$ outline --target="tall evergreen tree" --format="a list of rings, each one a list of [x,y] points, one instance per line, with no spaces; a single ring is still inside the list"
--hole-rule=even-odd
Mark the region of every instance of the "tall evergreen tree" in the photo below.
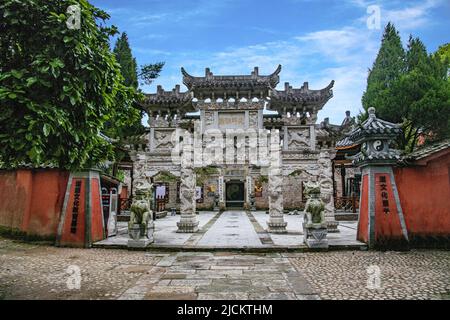
[[[139,78],[143,81],[144,84],[150,85],[154,79],[158,77],[164,65],[164,62],[160,62],[153,64],[148,64],[141,66],[139,72],[136,61],[132,54],[127,34],[124,32],[117,40],[113,51],[120,68],[123,78],[123,83],[126,87],[133,88],[135,92],[139,92]],[[144,115],[144,111],[138,108],[138,104],[136,104],[128,111],[128,121],[129,125],[126,127],[117,127],[114,122],[110,121],[107,123],[105,133],[111,137],[112,137],[120,141],[119,142],[115,149],[115,157],[118,163],[126,155],[121,147],[127,141],[129,137],[141,135],[145,132],[145,128],[142,123],[142,119]],[[115,164],[112,173],[113,175],[117,173],[117,167]],[[145,96],[139,94],[140,100]]]
[[[114,53],[117,61],[120,65],[122,74],[124,78],[124,84],[127,86],[132,87],[136,89],[138,88],[138,80],[137,65],[136,60],[133,56],[128,40],[127,34],[124,31],[119,38],[118,38],[114,48]]]
[[[388,23],[384,31],[381,46],[375,62],[369,72],[367,83],[367,88],[362,97],[362,105],[366,111],[371,107],[375,107],[379,116],[395,122],[402,122],[401,116],[393,110],[392,106],[396,104],[395,98],[391,93],[392,86],[405,71],[406,67],[405,60],[405,52],[402,46],[401,39],[398,32],[392,23]]]
[[[369,74],[367,88],[362,100],[363,106],[366,111],[369,107],[376,107],[378,116],[391,122],[402,123],[404,135],[399,139],[400,147],[407,151],[413,151],[416,145],[417,139],[420,134],[428,135],[429,140],[440,139],[448,136],[450,119],[450,88],[448,80],[448,69],[438,55],[428,55],[426,48],[420,39],[411,37],[410,36],[406,53],[403,49],[398,33],[392,25],[388,24],[385,30],[381,47],[373,67]]]
[[[128,87],[132,87],[136,92],[138,88],[138,82],[137,65],[136,60],[133,56],[129,43],[127,34],[123,32],[116,42],[113,51],[117,61],[120,66],[121,73],[123,77],[123,84]],[[140,134],[144,132],[144,127],[142,123],[143,112],[136,108],[134,108],[128,113],[130,125],[128,127],[118,128],[115,126],[114,122],[108,122],[107,127],[109,128],[104,132],[111,137],[117,139],[123,139],[124,137],[136,135]]]

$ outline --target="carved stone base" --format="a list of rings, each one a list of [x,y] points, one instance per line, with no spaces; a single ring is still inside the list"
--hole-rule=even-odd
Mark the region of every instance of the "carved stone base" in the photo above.
[[[284,222],[283,218],[282,217],[278,219],[279,218],[272,218],[272,216],[268,222],[267,221],[268,228],[268,232],[273,233],[281,234],[283,233],[287,233],[286,226],[287,226],[287,222]]]
[[[143,238],[138,240],[130,239],[128,240],[127,247],[130,248],[145,248],[149,246],[154,241],[153,236],[151,239]]]
[[[307,239],[305,243],[310,248],[324,249],[328,249],[328,241],[327,239],[318,241],[313,239]]]
[[[198,231],[199,230],[198,227],[199,222],[197,220],[195,216],[191,217],[185,218],[182,217],[180,222],[177,223],[178,228],[177,233],[194,233]]]
[[[304,234],[304,243],[310,248],[315,248],[328,249],[328,244],[327,235],[328,231],[325,224],[303,224]]]

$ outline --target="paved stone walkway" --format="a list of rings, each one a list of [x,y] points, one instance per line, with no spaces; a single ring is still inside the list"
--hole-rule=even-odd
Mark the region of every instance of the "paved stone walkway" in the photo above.
[[[342,251],[315,253],[272,253],[250,254],[223,252],[133,252],[121,250],[56,248],[51,246],[23,243],[0,238],[0,299],[236,299],[450,299],[450,251],[376,252],[352,251]],[[71,276],[68,267],[80,269],[81,287],[69,289],[67,283]],[[379,287],[369,289],[367,285],[370,278],[368,271],[375,266],[379,268]]]
[[[197,216],[199,221],[199,232],[192,234],[178,233],[176,224],[181,216],[169,216],[155,221],[154,243],[151,247],[202,248],[227,248],[231,249],[248,248],[304,248],[302,229],[303,215],[285,215],[284,218],[287,223],[288,234],[271,234],[267,232],[267,222],[270,216],[263,211],[244,212],[244,211],[206,212],[201,211]],[[366,245],[356,240],[356,222],[340,222],[339,233],[329,233],[328,237],[330,246],[337,246],[358,248]],[[126,247],[128,239],[126,222],[119,222],[119,235],[96,243],[97,247]]]
[[[198,243],[199,246],[228,247],[261,247],[262,244],[252,224],[244,211],[227,211],[222,213],[216,222],[208,230]]]

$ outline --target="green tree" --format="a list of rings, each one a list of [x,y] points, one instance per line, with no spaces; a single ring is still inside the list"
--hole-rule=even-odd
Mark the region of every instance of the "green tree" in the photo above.
[[[445,66],[439,58],[428,54],[425,46],[420,39],[416,38],[410,37],[406,57],[407,70],[398,80],[393,87],[392,93],[397,98],[399,109],[403,118],[403,128],[404,134],[401,141],[402,146],[408,151],[413,151],[416,145],[417,139],[420,133],[433,136],[431,140],[444,138],[448,130],[450,89],[447,77]]]
[[[413,152],[420,134],[428,136],[430,141],[447,137],[449,132],[450,103],[450,90],[446,66],[437,55],[429,55],[424,44],[417,38],[409,37],[406,53],[403,49],[398,33],[392,25],[388,24],[386,28],[380,50],[373,67],[370,71],[367,83],[367,88],[362,100],[363,106],[366,111],[370,107],[375,107],[380,118],[397,123],[402,123],[403,129],[403,135],[399,140],[400,147],[406,151]]]
[[[440,46],[435,54],[441,59],[441,61],[446,63],[448,68],[450,64],[450,43],[447,43],[447,44]]]
[[[120,66],[120,70],[123,77],[123,84],[128,87],[131,87],[137,91],[139,85],[138,83],[137,64],[135,59],[132,54],[127,35],[124,31],[117,40],[113,51],[116,59]],[[145,129],[142,123],[143,112],[136,108],[130,108],[128,114],[128,126],[118,127],[114,121],[108,121],[105,126],[106,126],[105,133],[109,136],[115,139],[121,140],[125,137],[129,136],[142,134]],[[115,154],[118,161],[125,155],[118,145],[115,149]]]
[[[116,42],[113,51],[118,62],[124,79],[124,85],[131,87],[137,90],[139,86],[139,79],[143,80],[143,84],[149,85],[158,77],[164,65],[164,62],[160,62],[153,64],[142,65],[138,73],[136,59],[133,57],[127,34],[123,32]],[[135,136],[144,133],[145,129],[142,123],[144,112],[136,106],[134,109],[130,109],[128,114],[129,120],[129,126],[123,127],[117,127],[114,122],[108,122],[105,132],[110,136],[120,140],[130,136]],[[124,155],[124,153],[120,151],[121,148],[116,148],[116,155],[119,161]],[[140,95],[140,99],[144,98]]]
[[[164,62],[157,62],[159,63],[152,64],[148,64],[141,66],[139,76],[140,79],[143,80],[143,84],[150,85],[153,81],[153,80],[157,78],[162,70],[162,69],[165,64]]]
[[[119,38],[118,38],[114,48],[114,53],[117,61],[120,65],[122,74],[124,78],[124,85],[129,86],[138,89],[138,82],[137,65],[136,60],[133,56],[128,40],[127,34],[124,31]]]
[[[380,116],[395,122],[402,122],[401,114],[393,107],[398,103],[392,93],[392,86],[404,72],[406,68],[405,59],[405,52],[402,46],[401,39],[393,24],[388,23],[384,31],[380,49],[372,67],[369,71],[366,90],[363,95],[362,100],[362,105],[366,111],[371,107],[376,108],[377,112]]]
[[[4,0],[0,6],[0,106],[0,161],[4,167],[14,168],[24,164],[40,165],[44,163],[54,164],[62,168],[75,169],[89,167],[114,157],[113,146],[100,135],[107,121],[114,122],[118,128],[129,126],[128,115],[133,106],[136,96],[135,90],[124,84],[120,69],[109,46],[109,38],[118,32],[115,27],[105,27],[105,21],[110,18],[107,13],[93,6],[87,0]],[[67,10],[72,5],[80,10],[80,29],[69,23],[76,15]]]

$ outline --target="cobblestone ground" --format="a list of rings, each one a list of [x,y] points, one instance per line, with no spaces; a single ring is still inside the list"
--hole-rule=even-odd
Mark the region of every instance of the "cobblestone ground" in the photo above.
[[[182,253],[132,252],[121,250],[55,248],[51,246],[24,243],[0,238],[0,299],[304,299],[448,299],[450,291],[450,251],[413,251],[405,253],[348,251],[321,253],[287,253],[245,254],[222,252],[186,252]],[[70,275],[67,271],[69,266],[79,266],[81,273],[81,289],[68,290],[67,283]],[[380,271],[381,289],[367,289],[368,274],[367,268],[371,266],[378,266]]]

